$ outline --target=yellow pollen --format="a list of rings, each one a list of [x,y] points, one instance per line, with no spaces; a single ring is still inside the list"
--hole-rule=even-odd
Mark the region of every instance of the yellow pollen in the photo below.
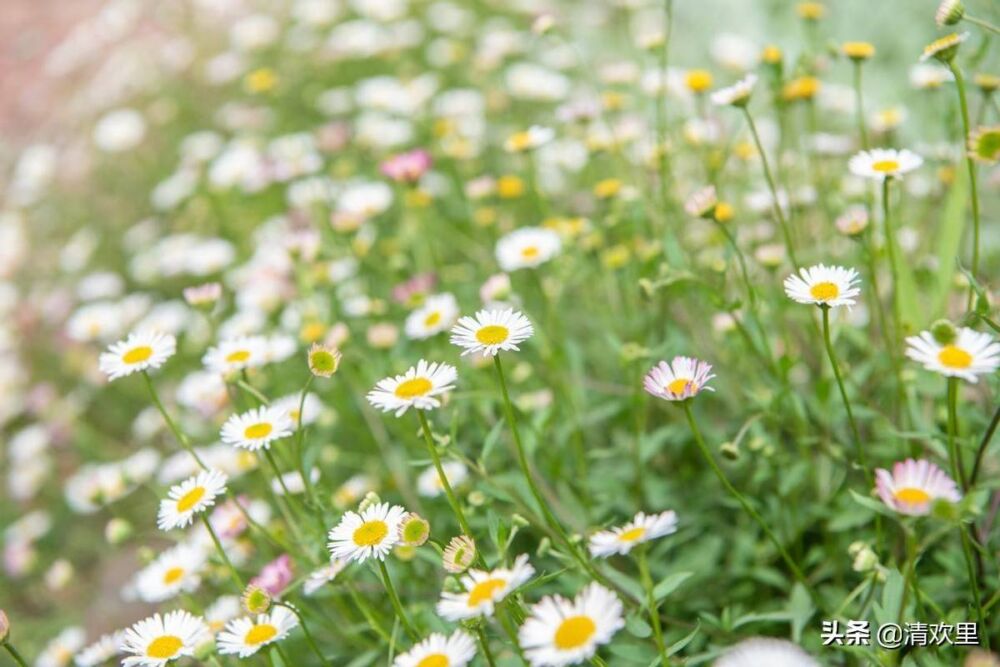
[[[581,615],[567,618],[560,625],[555,634],[554,641],[556,647],[562,650],[572,650],[581,647],[592,637],[596,630],[596,625],[590,617]]]
[[[399,384],[394,392],[397,397],[403,399],[409,399],[425,395],[432,390],[433,386],[432,382],[426,378],[421,377],[417,377],[405,381]]]
[[[360,547],[373,546],[379,543],[385,538],[388,533],[388,526],[384,521],[378,520],[372,520],[364,523],[355,530],[352,537],[355,544]]]
[[[540,252],[539,248],[536,246],[527,246],[521,250],[521,254],[523,258],[527,259],[531,259],[535,258],[539,256]]]
[[[449,658],[443,654],[433,654],[425,657],[415,666],[418,667],[449,667],[450,663]]]
[[[487,325],[476,331],[475,336],[478,342],[485,345],[496,345],[505,342],[509,336],[509,328],[498,325]]]
[[[810,294],[815,300],[828,301],[837,298],[839,295],[839,289],[836,284],[829,282],[821,282],[814,285],[810,289]]]
[[[259,439],[267,436],[272,432],[273,427],[270,423],[264,422],[253,424],[247,427],[244,432],[244,436],[249,439]]]
[[[122,357],[122,361],[128,364],[137,364],[148,360],[153,355],[153,349],[149,346],[140,346],[131,349],[125,352]]]
[[[619,536],[619,540],[623,542],[633,542],[642,538],[646,532],[646,528],[642,527],[636,527],[623,532]]]
[[[921,489],[912,487],[906,487],[898,490],[894,493],[894,498],[903,503],[910,505],[916,505],[928,502],[931,498],[930,494]]]
[[[246,644],[254,646],[262,644],[274,638],[278,633],[277,629],[272,624],[254,624],[246,634],[244,640]]]
[[[165,635],[155,638],[148,646],[146,651],[147,657],[162,659],[168,659],[174,657],[183,646],[183,642],[179,637],[172,635]]]
[[[530,147],[532,143],[532,136],[527,132],[519,132],[509,137],[508,144],[512,150],[519,151],[524,150]]]
[[[694,390],[696,385],[689,379],[678,378],[669,383],[665,388],[668,393],[675,395],[682,395],[689,386]]]
[[[207,490],[203,487],[199,486],[186,493],[177,501],[176,508],[178,512],[185,512],[191,510],[204,496]]]
[[[430,327],[434,326],[440,322],[442,318],[440,311],[436,311],[431,313],[425,318],[424,323],[425,326]]]
[[[182,578],[185,572],[184,568],[178,567],[174,567],[167,570],[164,574],[163,579],[163,583],[168,585],[175,583]]]
[[[899,161],[894,160],[881,160],[872,164],[872,169],[877,172],[884,173],[895,173],[900,167]]]
[[[237,350],[232,352],[225,357],[225,361],[229,363],[238,363],[247,361],[250,358],[251,354],[249,350]]]
[[[947,345],[941,349],[938,355],[938,359],[941,364],[949,368],[963,369],[971,366],[973,360],[971,355],[964,350],[953,345]]]
[[[498,578],[491,578],[478,583],[470,590],[467,602],[467,606],[471,608],[491,599],[496,591],[506,586],[506,580]]]

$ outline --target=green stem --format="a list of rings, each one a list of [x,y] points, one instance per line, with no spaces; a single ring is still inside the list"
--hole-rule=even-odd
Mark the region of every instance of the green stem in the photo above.
[[[426,415],[423,410],[416,410],[422,430],[423,436],[437,473],[450,505],[457,519],[463,534],[472,537],[472,533],[460,504],[443,469]]]
[[[399,621],[411,640],[416,641],[420,638],[418,634],[406,616],[384,561],[382,560],[377,560],[385,588],[388,594],[395,613]]]
[[[345,585],[353,601],[367,621],[372,630],[387,643],[391,643],[392,639],[389,633],[382,625],[376,617],[374,612],[369,604],[362,596],[358,594],[357,590],[349,582]]]
[[[959,378],[949,377],[947,381],[947,392],[948,414],[947,431],[948,451],[953,474],[956,481],[960,483],[963,493],[968,491],[968,482],[964,470],[961,454],[958,443],[958,426],[957,409]]]
[[[862,61],[858,60],[854,62],[854,78],[853,76],[856,100],[856,111],[859,135],[861,142],[862,150],[868,150],[869,146],[864,112],[862,90]]]
[[[781,228],[784,241],[791,262],[797,271],[800,266],[795,255],[789,226],[782,209],[774,179],[758,132],[748,107],[745,104],[742,108],[761,160],[764,175],[772,197],[772,208]]]
[[[641,580],[646,594],[648,611],[653,630],[655,642],[660,655],[660,663],[662,667],[668,667],[670,662],[662,630],[659,611],[659,606],[654,597],[654,585],[650,572],[647,557],[647,545],[640,545],[637,551],[637,559]]]
[[[3,642],[3,646],[7,651],[15,662],[21,667],[27,667],[26,661],[24,659],[20,654],[10,642]]]
[[[983,28],[988,31],[992,32],[996,34],[1000,34],[1000,28],[985,20],[965,14],[963,19],[968,22]]]
[[[977,613],[979,627],[982,633],[986,649],[989,650],[990,646],[989,632],[984,611],[978,578],[973,563],[972,551],[970,539],[964,527],[960,527],[959,529],[968,576],[975,602]]]
[[[902,325],[901,320],[899,298],[899,281],[895,242],[895,236],[891,221],[890,210],[889,191],[890,177],[885,176],[882,183],[882,203],[885,240],[892,280],[891,302],[894,324],[894,345],[898,340]]]
[[[181,446],[188,451],[202,470],[209,470],[205,464],[194,450],[186,435],[182,432],[166,410],[158,396],[151,378],[147,372],[143,369],[142,373],[150,395],[154,404],[163,417],[167,425]]]
[[[988,426],[980,442],[975,459],[969,481],[970,486],[974,486],[977,480],[983,458],[992,438],[1000,424],[1000,405],[998,405]]]
[[[321,651],[307,625],[303,616],[298,609],[291,605],[283,603],[277,603],[290,610],[297,618],[307,641],[313,651],[324,665],[330,666],[330,664]]]
[[[483,652],[483,655],[489,667],[495,667],[495,661],[489,646],[488,638],[487,638],[482,625],[476,627],[476,633]]]
[[[243,591],[245,586],[243,581],[235,567],[229,558],[220,540],[205,513],[201,513],[200,516],[214,544],[216,549],[224,563],[227,567],[239,593]]]
[[[742,493],[734,487],[718,464],[704,441],[695,419],[688,400],[684,400],[682,404],[688,423],[697,445],[706,461],[725,488],[737,501],[748,515],[757,523],[776,548],[789,569],[810,595],[818,607],[822,607],[817,595],[795,562],[765,520],[752,506]]]
[[[904,525],[903,529],[906,535],[907,555],[906,563],[904,567],[904,585],[897,616],[897,624],[902,624],[903,618],[909,597],[910,591],[915,585],[915,572],[917,557],[917,537],[915,531],[912,527]],[[915,598],[919,594],[915,590]]]
[[[963,128],[962,147],[965,158],[970,185],[971,202],[973,223],[973,239],[972,258],[970,270],[972,277],[978,279],[980,234],[980,212],[978,195],[976,163],[969,153],[967,143],[971,132],[966,92],[964,80],[961,70],[952,59],[948,64],[954,77],[959,98]],[[970,285],[968,301],[970,306],[974,297],[974,288]]]
[[[826,305],[821,305],[824,342],[827,353],[839,390],[840,395],[846,410],[859,460],[869,477],[873,476],[869,468],[859,429],[853,414],[850,401],[847,394],[831,340],[829,318],[830,307]]]
[[[295,445],[296,445],[296,455],[299,471],[311,503],[313,503],[317,508],[321,509],[310,477],[307,473],[304,458],[303,444],[304,434],[306,428],[304,422],[304,414],[306,398],[309,390],[314,379],[314,375],[310,374],[301,392],[298,408],[298,420]]]

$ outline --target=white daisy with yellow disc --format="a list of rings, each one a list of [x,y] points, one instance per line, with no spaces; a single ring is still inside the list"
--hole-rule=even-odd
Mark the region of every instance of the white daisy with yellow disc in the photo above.
[[[708,382],[716,376],[712,372],[712,366],[706,362],[691,357],[677,356],[671,362],[661,361],[648,372],[644,378],[644,389],[653,396],[670,401],[679,401],[686,400],[695,396],[702,391],[715,391],[712,387],[707,386]]]
[[[868,151],[862,151],[853,156],[848,163],[849,170],[856,176],[882,181],[888,178],[897,178],[920,167],[924,160],[918,155],[906,149],[901,150],[876,148]]]
[[[406,511],[403,507],[386,503],[378,503],[365,508],[360,514],[352,511],[346,512],[339,523],[328,534],[328,547],[333,558],[362,562],[372,557],[383,561],[399,540],[399,528]]]
[[[252,451],[256,451],[262,448],[269,448],[272,442],[292,435],[294,428],[294,423],[286,410],[270,406],[262,406],[240,414],[231,416],[224,424],[221,430],[221,438],[224,443]]]
[[[522,553],[510,568],[499,568],[489,571],[472,569],[460,579],[464,592],[452,592],[444,591],[437,605],[437,612],[443,618],[450,621],[459,621],[480,616],[492,617],[496,605],[531,578],[535,571],[528,561],[528,556]]]
[[[418,340],[426,339],[446,330],[453,325],[459,314],[459,309],[457,301],[451,293],[443,293],[428,297],[420,307],[410,313],[406,320],[404,328],[408,338]]]
[[[989,334],[963,327],[955,330],[954,339],[948,343],[939,342],[930,331],[925,331],[916,336],[906,338],[906,356],[922,365],[926,369],[948,377],[956,377],[976,384],[979,375],[989,375],[994,373],[1000,365],[1000,344]]]
[[[960,501],[962,496],[955,481],[936,465],[926,460],[907,459],[894,465],[891,473],[883,468],[875,471],[876,491],[885,504],[901,514],[918,516],[929,514],[934,501],[940,499],[954,503]]]
[[[203,471],[179,484],[172,487],[168,493],[168,497],[160,502],[157,525],[162,530],[169,530],[184,527],[191,523],[195,514],[199,514],[214,505],[216,497],[225,492],[228,477],[222,471],[214,470]]]
[[[404,374],[380,380],[367,395],[367,399],[373,406],[384,411],[395,411],[395,416],[399,417],[410,408],[428,410],[440,407],[440,397],[452,389],[457,378],[457,370],[449,364],[429,362],[421,359],[416,366],[409,369]]]
[[[181,543],[163,552],[159,556],[136,575],[135,588],[139,598],[145,602],[161,602],[183,593],[190,593],[197,589],[201,581],[200,574],[208,557],[202,548],[189,544]]]
[[[396,657],[393,663],[393,667],[466,667],[476,655],[476,642],[469,634],[462,630],[457,630],[448,637],[440,633],[433,633],[425,639],[414,646],[411,650]]]
[[[530,614],[519,630],[519,643],[532,667],[559,667],[580,663],[593,657],[601,645],[609,643],[615,633],[625,626],[622,603],[612,591],[597,583],[590,583],[572,600],[559,596],[547,596],[530,609]]]
[[[754,637],[740,642],[729,649],[718,659],[713,663],[713,667],[759,667],[765,665],[771,667],[820,667],[820,663],[809,655],[800,647],[790,641],[768,637]]]
[[[624,525],[595,533],[589,540],[589,550],[593,557],[606,557],[616,554],[625,554],[631,551],[635,546],[676,532],[677,526],[677,514],[673,511],[666,511],[661,513],[648,515],[642,512],[637,513],[632,520]]]
[[[124,632],[120,648],[122,652],[129,655],[122,660],[123,667],[161,667],[171,661],[187,656],[193,656],[195,650],[198,645],[210,638],[208,628],[202,619],[183,610],[176,610],[162,616],[158,613],[135,624]]]
[[[521,312],[509,309],[483,310],[476,313],[475,317],[462,317],[451,331],[451,343],[464,349],[462,355],[481,352],[483,356],[495,356],[501,351],[519,351],[518,345],[532,336],[534,332],[531,322]]]
[[[298,625],[298,621],[293,611],[283,606],[274,606],[270,612],[253,617],[241,617],[229,621],[223,631],[218,634],[216,641],[219,653],[225,655],[235,654],[242,658],[246,658],[258,652],[261,648],[285,638],[290,631]]]
[[[99,368],[111,381],[137,372],[157,369],[176,352],[176,340],[173,336],[158,332],[149,331],[130,334],[125,340],[114,343],[99,358]]]
[[[223,340],[216,346],[209,349],[203,357],[202,361],[208,371],[223,374],[227,374],[262,365],[268,361],[269,346],[266,338],[262,336],[250,336]]]
[[[855,305],[855,299],[860,293],[860,277],[855,269],[836,266],[827,266],[820,264],[811,267],[799,269],[799,273],[788,276],[784,282],[784,288],[787,296],[798,303],[828,307],[851,306]]]
[[[496,258],[502,270],[507,272],[525,268],[536,267],[550,260],[560,252],[562,243],[558,233],[549,229],[538,227],[523,227],[513,231],[498,240],[495,251]]]

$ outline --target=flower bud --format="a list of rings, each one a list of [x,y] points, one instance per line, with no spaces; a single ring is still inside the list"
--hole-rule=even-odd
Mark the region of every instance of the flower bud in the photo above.
[[[942,27],[945,26],[955,25],[963,19],[965,12],[964,3],[960,0],[942,0],[938,7],[935,16],[935,20],[938,26]]]
[[[399,532],[399,536],[404,545],[412,547],[418,547],[424,544],[429,537],[430,527],[429,522],[418,514],[411,512],[404,516],[400,524]]]
[[[118,517],[110,519],[105,527],[105,538],[110,545],[115,546],[122,544],[132,536],[134,532],[132,525],[129,521]]]
[[[0,608],[0,644],[4,644],[8,640],[10,629],[10,622],[5,612]]]
[[[930,331],[935,341],[942,345],[948,345],[953,343],[957,337],[957,330],[953,323],[945,319],[940,319],[931,324]]]
[[[251,584],[245,590],[241,598],[241,603],[244,610],[249,614],[253,615],[266,613],[271,606],[272,600],[270,595],[261,587]]]
[[[364,512],[364,510],[371,506],[381,502],[379,495],[373,491],[369,491],[359,504],[357,512],[359,513]]]

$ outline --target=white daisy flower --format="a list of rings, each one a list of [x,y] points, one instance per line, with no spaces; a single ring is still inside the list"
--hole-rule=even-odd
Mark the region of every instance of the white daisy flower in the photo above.
[[[283,606],[274,606],[269,613],[260,614],[254,619],[250,617],[237,618],[228,622],[224,630],[218,634],[216,640],[219,653],[223,655],[236,654],[242,659],[253,655],[265,646],[282,639],[299,624],[297,618],[291,610]]]
[[[952,60],[959,46],[971,36],[969,32],[953,33],[942,37],[925,46],[920,58],[921,62],[934,58],[946,63]]]
[[[363,562],[372,557],[383,561],[393,547],[399,540],[399,526],[406,511],[402,506],[380,503],[368,507],[359,514],[352,511],[346,512],[339,523],[328,534],[328,546],[334,558]]]
[[[268,406],[262,406],[237,415],[233,415],[226,421],[221,430],[221,438],[224,443],[253,451],[263,448],[269,448],[273,441],[290,436],[294,430],[294,424],[286,411]]]
[[[180,484],[173,486],[168,493],[168,497],[160,502],[157,525],[162,530],[169,530],[186,526],[191,523],[194,515],[202,512],[213,505],[217,496],[225,492],[227,479],[227,475],[215,469],[201,472]]]
[[[140,371],[157,369],[176,352],[176,339],[170,335],[152,331],[131,333],[125,340],[112,344],[99,358],[99,368],[111,381]]]
[[[677,526],[677,517],[675,511],[667,511],[649,516],[642,512],[637,513],[633,519],[625,525],[598,532],[591,536],[589,543],[590,554],[595,557],[606,557],[616,554],[625,554],[629,552],[637,545],[676,532]]]
[[[501,351],[519,351],[518,345],[532,336],[534,332],[531,322],[520,312],[509,308],[502,310],[482,310],[476,313],[475,317],[462,317],[451,331],[451,344],[464,348],[462,355],[479,352],[486,356],[495,356]]]
[[[704,390],[715,391],[706,384],[716,376],[711,372],[712,366],[706,362],[689,357],[677,356],[671,362],[661,361],[648,372],[644,379],[644,387],[647,392],[657,397],[670,401],[680,401],[689,399]]]
[[[158,613],[135,624],[124,632],[120,647],[122,653],[132,654],[122,660],[123,667],[162,667],[170,661],[185,656],[193,656],[196,647],[210,637],[209,630],[202,619],[183,610],[176,610],[162,616]]]
[[[253,367],[261,366],[267,362],[270,349],[268,340],[262,336],[251,336],[224,340],[207,351],[202,360],[207,370],[215,373],[226,374]]]
[[[918,155],[906,149],[901,150],[876,148],[858,153],[851,158],[848,165],[850,171],[857,176],[882,181],[888,178],[899,177],[920,167],[924,160]]]
[[[329,563],[315,570],[311,573],[303,584],[303,593],[307,596],[311,596],[325,585],[335,579],[337,575],[344,570],[348,563],[346,561],[338,559],[332,559]]]
[[[758,78],[756,74],[750,73],[733,85],[717,90],[711,94],[711,101],[718,106],[743,106],[748,102]]]
[[[163,552],[136,575],[135,587],[139,597],[146,602],[160,602],[171,598],[182,592],[193,592],[200,584],[200,572],[206,561],[206,553],[200,548],[182,543]]]
[[[561,251],[561,239],[555,231],[549,229],[537,227],[523,227],[509,233],[498,240],[495,251],[496,258],[502,270],[508,272],[524,268],[530,268],[539,266],[556,256]]]
[[[960,501],[962,496],[955,482],[940,468],[926,460],[907,459],[894,465],[892,473],[884,469],[876,469],[876,491],[885,504],[899,513],[914,516],[928,514],[934,501],[940,499],[955,503]]]
[[[82,627],[72,626],[64,629],[46,645],[38,655],[35,662],[35,667],[63,667],[69,665],[75,654],[83,648],[86,636]]]
[[[218,598],[204,610],[204,619],[211,633],[216,634],[223,630],[226,624],[231,620],[238,617],[243,613],[242,609],[240,596],[234,595],[223,595]]]
[[[906,355],[911,359],[922,364],[925,369],[950,377],[957,377],[976,384],[978,375],[986,375],[994,373],[1000,365],[1000,345],[990,334],[978,332],[966,327],[957,328],[955,340],[948,344],[940,344],[928,330],[917,335],[906,338]]]
[[[82,649],[74,658],[74,662],[77,667],[96,667],[111,660],[120,654],[120,646],[124,636],[124,632],[118,631],[111,634],[103,635],[95,642]]]
[[[599,646],[608,643],[616,632],[624,626],[622,603],[614,593],[597,583],[591,583],[572,600],[559,596],[547,596],[531,608],[529,616],[519,630],[519,642],[531,667],[560,667],[579,663],[594,656]]]
[[[713,667],[758,667],[762,665],[769,667],[819,667],[820,663],[811,657],[797,645],[785,640],[761,637],[755,637],[741,642],[735,645],[713,663]]]
[[[274,399],[269,403],[273,408],[285,410],[297,428],[301,424],[309,425],[315,423],[323,412],[324,404],[316,394],[308,392],[303,403],[301,393],[297,393]],[[302,407],[302,415],[299,414],[300,403]]]
[[[405,653],[398,655],[393,662],[393,667],[466,667],[472,660],[476,654],[476,642],[469,634],[462,630],[457,630],[449,636],[438,633],[433,633]]]
[[[427,297],[423,305],[410,313],[406,320],[404,329],[408,338],[419,340],[429,338],[447,329],[453,325],[459,314],[458,302],[450,292]]]
[[[555,131],[551,128],[539,126],[535,125],[526,130],[517,132],[509,136],[504,143],[504,150],[511,153],[519,153],[528,151],[542,146],[550,142],[555,137]]]
[[[806,268],[800,268],[798,275],[792,274],[785,279],[784,288],[788,297],[801,304],[813,304],[826,307],[851,306],[855,305],[855,297],[860,294],[860,277],[855,269],[836,266],[827,266],[821,264]]]
[[[430,466],[419,475],[417,482],[417,489],[420,495],[427,497],[435,497],[444,492],[443,483],[434,466]],[[468,469],[462,461],[446,461],[442,463],[442,468],[450,486],[455,489],[468,479]]]
[[[452,389],[457,378],[456,369],[451,365],[420,360],[416,366],[409,368],[405,374],[380,380],[367,395],[367,400],[374,406],[384,411],[395,411],[395,416],[399,417],[410,408],[426,410],[441,407],[439,397]]]
[[[448,621],[459,621],[480,616],[492,617],[496,605],[533,576],[535,571],[528,561],[528,556],[523,554],[518,556],[511,568],[498,568],[491,571],[470,570],[460,580],[465,590],[459,593],[443,592],[440,600],[437,605],[437,613]]]

